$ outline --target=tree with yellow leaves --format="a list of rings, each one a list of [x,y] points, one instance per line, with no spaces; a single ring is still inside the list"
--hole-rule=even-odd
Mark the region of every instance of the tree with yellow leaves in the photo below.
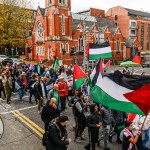
[[[25,43],[26,39],[27,31],[28,30],[32,29],[34,21],[34,13],[32,9],[28,9],[31,8],[31,0],[0,0],[0,48],[1,52],[0,53],[2,53],[2,49],[6,48],[9,49],[12,47],[25,47]]]

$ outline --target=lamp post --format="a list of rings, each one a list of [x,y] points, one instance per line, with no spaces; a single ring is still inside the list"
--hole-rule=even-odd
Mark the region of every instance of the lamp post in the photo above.
[[[87,45],[86,36],[88,32],[88,26],[86,26],[85,21],[85,19],[88,17],[85,17],[83,21],[83,28],[84,42],[84,52],[83,65],[84,72],[86,69],[86,65],[88,68],[88,62],[86,58],[86,47]]]

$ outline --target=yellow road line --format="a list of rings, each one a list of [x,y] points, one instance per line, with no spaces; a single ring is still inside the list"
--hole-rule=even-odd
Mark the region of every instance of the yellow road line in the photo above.
[[[43,134],[46,132],[40,127],[28,118],[21,113],[17,110],[18,111],[15,111],[19,116],[29,123],[39,131]]]
[[[31,129],[40,137],[42,138],[43,136],[43,134],[41,133],[33,127],[27,122],[22,118],[15,112],[11,112],[18,118]]]

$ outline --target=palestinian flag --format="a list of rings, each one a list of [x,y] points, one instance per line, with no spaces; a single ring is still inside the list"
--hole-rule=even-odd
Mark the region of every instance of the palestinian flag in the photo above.
[[[123,74],[119,71],[118,70],[113,73],[108,74],[104,73],[96,73],[93,79],[93,83],[95,83],[92,88],[91,91],[91,96],[93,100],[112,109],[130,113],[145,115],[147,115],[150,109],[150,78],[149,76],[131,75]]]
[[[41,74],[40,67],[41,59],[39,55],[38,54],[37,52],[37,72],[40,76]]]
[[[50,80],[50,81],[46,83],[46,91],[49,92],[53,87],[54,83]]]
[[[105,65],[105,66],[107,69],[110,68],[110,60],[108,60],[108,61]]]
[[[78,90],[85,81],[87,77],[86,75],[80,67],[76,64],[74,66],[74,75],[75,85],[75,89]]]
[[[132,62],[136,63],[141,64],[141,62],[137,54],[133,57]]]
[[[100,72],[103,73],[104,71],[103,62],[101,57],[94,69],[90,75],[90,79],[89,80],[90,88],[92,84],[92,88],[94,84],[95,86],[97,79],[97,78]]]
[[[104,43],[100,44],[90,43],[91,44],[87,45],[86,50],[86,57],[90,60],[99,60],[101,56],[101,58],[110,58],[112,57],[112,53],[111,48],[109,44],[110,43]]]
[[[14,92],[17,93],[20,88],[21,88],[17,81],[15,81],[15,87]]]
[[[59,66],[59,63],[57,51],[56,49],[55,59],[54,66],[54,70],[57,70]]]

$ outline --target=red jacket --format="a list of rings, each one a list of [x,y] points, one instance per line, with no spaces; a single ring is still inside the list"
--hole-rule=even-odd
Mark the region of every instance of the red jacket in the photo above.
[[[68,95],[68,86],[66,82],[60,83],[62,82],[58,82],[58,90],[61,97],[69,96]],[[65,91],[61,91],[64,90],[65,89]]]

